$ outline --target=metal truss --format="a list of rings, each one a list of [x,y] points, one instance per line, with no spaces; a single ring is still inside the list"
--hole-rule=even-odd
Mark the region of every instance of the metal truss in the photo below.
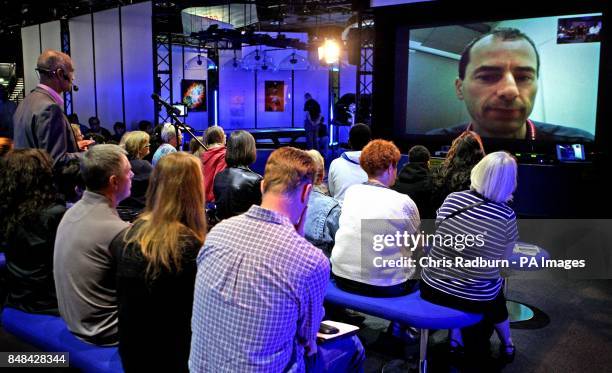
[[[153,34],[154,44],[154,90],[165,102],[172,102],[172,33],[165,33],[163,34]],[[156,104],[155,107],[155,125],[162,123],[168,122],[170,119],[166,111],[161,109],[160,105]]]
[[[60,21],[60,25],[61,49],[63,53],[70,55],[70,36],[68,20],[64,19]],[[64,92],[64,112],[68,115],[73,113],[73,98],[72,91]]]
[[[358,15],[359,45],[360,51],[359,64],[357,70],[356,107],[356,122],[362,122],[367,124],[371,123],[373,82],[374,60],[374,40],[375,36],[374,29],[374,20],[371,14],[360,11]]]

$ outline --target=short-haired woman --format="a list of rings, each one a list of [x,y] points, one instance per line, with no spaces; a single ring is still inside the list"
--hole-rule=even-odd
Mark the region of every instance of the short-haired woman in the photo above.
[[[458,257],[468,260],[480,259],[493,260],[505,259],[509,257],[518,238],[518,233],[515,213],[507,203],[511,199],[517,183],[517,165],[515,159],[507,152],[494,152],[484,157],[471,171],[471,190],[451,193],[446,199],[438,211],[436,235],[464,236],[471,235],[484,237],[480,243],[468,246],[444,245],[435,241],[429,254],[430,258],[442,260],[448,259],[455,263]],[[431,302],[475,313],[483,313],[485,320],[493,324],[502,343],[500,354],[507,360],[511,361],[515,350],[510,334],[508,314],[502,288],[503,281],[497,266],[490,265],[481,267],[469,268],[460,266],[444,267],[428,267],[423,269],[422,274],[421,293],[423,298]],[[463,343],[460,329],[451,329],[450,334],[451,350],[461,351]]]
[[[326,256],[329,257],[335,241],[335,236],[339,226],[339,219],[341,212],[341,208],[339,202],[330,196],[323,182],[325,175],[325,171],[324,160],[321,154],[316,150],[312,149],[307,152],[315,162],[316,168],[316,173],[311,194],[308,203],[304,228],[305,230],[305,238],[315,246],[323,251]]]
[[[163,143],[158,147],[153,156],[151,164],[155,166],[160,159],[166,155],[177,151],[176,147],[182,143],[182,135],[181,131],[176,129],[171,123],[165,123],[161,129],[161,133],[160,136]],[[176,136],[178,131],[178,137]]]
[[[213,189],[215,198],[216,208],[216,212],[219,219],[225,219],[245,212],[254,204],[259,206],[262,197],[260,187],[262,176],[254,172],[248,167],[256,161],[256,145],[255,140],[249,132],[241,130],[231,132],[231,135],[226,145],[226,153],[225,160],[228,167],[215,176]]]
[[[211,126],[206,131],[204,137],[207,150],[201,153],[200,158],[202,162],[205,181],[206,202],[215,202],[215,199],[213,190],[214,180],[217,174],[225,169],[227,166],[225,159],[226,155],[226,136],[222,127],[218,126]]]
[[[150,135],[143,131],[132,131],[124,134],[121,140],[121,144],[128,154],[128,158],[134,175],[131,186],[131,192],[130,196],[122,201],[117,208],[119,214],[122,219],[126,221],[133,221],[145,206],[145,196],[149,183],[149,179],[153,169],[151,163],[143,158],[149,154],[150,150]]]
[[[57,200],[57,194],[53,184],[52,160],[46,151],[39,149],[17,149],[9,152],[5,157],[0,159],[0,241],[6,241],[6,251],[8,292],[7,305],[26,312],[52,314],[59,315],[53,272],[53,253],[57,228],[66,210],[65,206]]]
[[[335,239],[335,245],[331,253],[332,273],[339,287],[347,291],[372,296],[387,297],[403,295],[413,291],[416,281],[412,279],[416,268],[386,266],[373,264],[385,260],[400,260],[411,257],[411,248],[394,242],[381,249],[374,246],[380,243],[375,238],[387,235],[396,235],[396,232],[412,234],[418,232],[420,221],[417,205],[407,196],[389,188],[395,181],[400,153],[397,147],[391,142],[383,140],[373,140],[363,150],[360,157],[360,164],[369,177],[367,182],[349,187],[345,195],[339,226]]]
[[[187,372],[191,335],[191,318],[196,271],[196,256],[205,239],[206,225],[203,183],[200,161],[194,155],[178,152],[163,157],[156,166],[152,174],[147,196],[146,208],[134,224],[116,237],[109,248],[117,262],[117,289],[119,304],[119,351],[125,372],[152,371]]]

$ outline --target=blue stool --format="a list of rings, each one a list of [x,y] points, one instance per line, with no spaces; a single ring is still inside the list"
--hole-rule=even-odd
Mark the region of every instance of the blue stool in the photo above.
[[[388,320],[394,321],[420,329],[420,359],[419,370],[424,373],[427,369],[427,359],[428,329],[442,329],[463,328],[477,323],[482,320],[482,315],[469,313],[428,302],[421,298],[420,291],[415,292],[405,296],[389,298],[381,298],[369,297],[346,292],[338,288],[332,280],[327,287],[325,300],[333,304],[351,309]]]
[[[70,332],[62,318],[57,316],[27,313],[11,308],[4,308],[2,315],[2,325],[5,330],[27,343],[47,352],[68,352],[70,365],[87,373],[122,373],[123,369],[117,347],[100,347],[81,341]]]

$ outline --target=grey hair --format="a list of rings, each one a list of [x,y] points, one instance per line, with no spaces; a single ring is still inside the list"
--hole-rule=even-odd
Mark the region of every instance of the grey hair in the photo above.
[[[471,189],[479,193],[488,199],[498,203],[507,202],[511,200],[517,185],[517,163],[513,156],[503,150],[486,155],[478,164],[476,164],[471,171]]]
[[[162,140],[166,143],[168,143],[171,139],[176,137],[175,127],[170,123],[165,123],[162,128],[161,135]],[[180,134],[180,129],[179,132]]]
[[[101,191],[109,185],[109,180],[112,175],[119,175],[122,171],[122,158],[126,158],[127,153],[124,149],[117,145],[111,144],[100,144],[92,147],[84,153],[81,163],[81,173],[86,185],[87,189],[91,191]]]

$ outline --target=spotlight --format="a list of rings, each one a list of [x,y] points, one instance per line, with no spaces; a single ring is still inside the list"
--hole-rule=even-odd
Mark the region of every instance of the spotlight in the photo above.
[[[337,42],[327,39],[322,46],[318,48],[319,56],[319,60],[324,60],[328,64],[333,64],[339,62],[340,52],[340,48]]]

